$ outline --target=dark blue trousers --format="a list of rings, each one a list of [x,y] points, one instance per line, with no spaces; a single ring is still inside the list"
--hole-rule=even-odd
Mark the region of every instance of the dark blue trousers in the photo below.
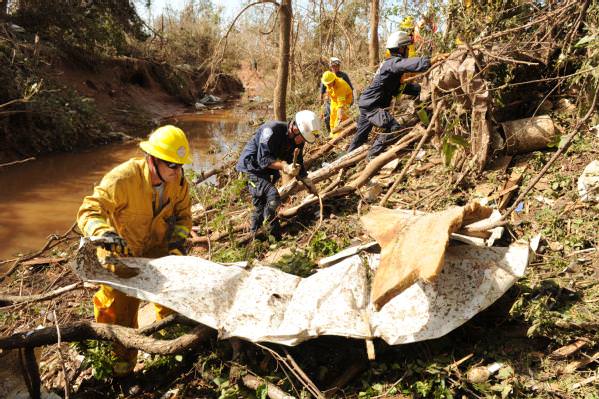
[[[330,132],[330,115],[331,111],[330,102],[328,99],[324,104],[324,118],[325,128],[327,132]]]
[[[360,108],[360,114],[358,119],[356,133],[348,148],[348,152],[350,152],[367,142],[369,134],[375,125],[383,130],[383,134],[378,135],[368,153],[369,158],[373,158],[383,152],[387,147],[395,142],[400,138],[400,134],[396,131],[400,130],[401,126],[386,110],[379,108],[372,110]]]
[[[251,231],[255,232],[264,224],[269,224],[270,228],[269,233],[279,240],[281,234],[279,221],[276,217],[277,213],[277,209],[280,205],[281,201],[278,191],[271,180],[268,176],[260,176],[252,174],[248,174],[248,185],[249,191],[252,197],[252,201],[255,208],[251,218]]]

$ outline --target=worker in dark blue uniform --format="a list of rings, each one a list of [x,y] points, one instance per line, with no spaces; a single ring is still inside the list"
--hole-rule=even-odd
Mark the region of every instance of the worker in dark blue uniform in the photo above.
[[[269,121],[260,126],[254,135],[246,145],[236,165],[236,170],[248,174],[248,186],[255,209],[251,219],[251,230],[254,234],[263,224],[269,224],[271,235],[277,240],[281,238],[280,225],[276,217],[278,208],[280,204],[280,196],[274,184],[280,177],[280,171],[292,177],[298,176],[311,193],[317,193],[316,188],[311,180],[307,177],[307,173],[303,164],[303,152],[304,142],[313,143],[320,128],[320,122],[314,112],[305,110],[297,113],[291,122]],[[295,163],[293,162],[295,149],[300,149]]]
[[[330,101],[326,99],[326,95],[327,91],[325,86],[321,81],[320,86],[320,104],[324,107],[323,111],[323,115],[325,127],[327,131],[330,131],[330,114],[331,112]],[[349,77],[346,73],[340,70],[341,66],[341,60],[336,57],[331,57],[329,64],[329,69],[339,78],[343,79],[350,87],[352,91],[354,90],[353,86]]]
[[[349,152],[359,147],[368,140],[368,136],[373,126],[381,127],[385,133],[378,135],[369,151],[368,157],[372,158],[378,155],[389,145],[398,140],[401,135],[397,132],[402,127],[385,108],[389,107],[393,97],[401,93],[416,96],[420,95],[420,85],[413,83],[401,84],[401,77],[404,72],[420,72],[428,70],[430,66],[430,57],[417,57],[405,58],[412,39],[406,32],[399,31],[394,33],[387,39],[388,58],[381,63],[371,83],[362,93],[359,99],[358,104],[360,111],[356,133],[348,148]]]

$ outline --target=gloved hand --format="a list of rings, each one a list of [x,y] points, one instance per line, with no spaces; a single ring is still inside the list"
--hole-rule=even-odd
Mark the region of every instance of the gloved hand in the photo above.
[[[306,187],[308,191],[316,196],[320,195],[319,194],[317,189],[315,185],[311,179],[307,177],[306,177],[302,179],[302,181]]]
[[[112,231],[106,231],[101,237],[108,239],[107,242],[100,244],[103,248],[114,253],[115,255],[120,256],[129,256],[130,252],[126,241],[120,236],[116,233]]]
[[[286,174],[292,177],[294,177],[298,176],[300,170],[300,166],[298,165],[290,164],[284,161],[282,161],[283,167],[282,171]]]

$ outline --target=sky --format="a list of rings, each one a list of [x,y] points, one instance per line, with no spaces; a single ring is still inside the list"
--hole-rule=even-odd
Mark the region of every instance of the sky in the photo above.
[[[242,1],[238,0],[212,0],[212,4],[223,7],[224,14],[222,18],[226,21],[233,17],[236,12],[242,9]],[[152,0],[152,15],[159,15],[164,8],[168,5],[175,10],[179,10],[190,0]],[[146,18],[147,16],[145,9],[138,8],[142,17]],[[136,4],[139,8],[139,3],[143,3],[146,2],[137,0]]]

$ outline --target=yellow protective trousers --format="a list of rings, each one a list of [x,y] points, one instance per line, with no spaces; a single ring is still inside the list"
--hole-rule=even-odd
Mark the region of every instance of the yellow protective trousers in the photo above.
[[[137,319],[140,300],[126,295],[120,291],[106,285],[101,285],[99,290],[95,294],[93,298],[94,312],[94,317],[96,322],[119,325],[134,328],[138,327]],[[113,343],[113,351],[117,359],[114,369],[115,375],[120,376],[125,375],[133,371],[136,364],[138,351],[135,349],[129,349],[117,343]],[[160,320],[173,313],[171,309],[154,303],[156,319]]]
[[[341,78],[337,78],[332,85],[326,86],[328,96],[329,96],[331,109],[330,118],[330,126],[331,132],[344,120],[349,117],[349,107],[353,100],[353,95],[351,87]],[[332,133],[332,138],[336,137],[336,133]]]
[[[165,183],[161,208],[157,209],[148,163],[142,158],[135,158],[118,166],[104,176],[100,184],[96,186],[92,195],[85,198],[78,214],[78,224],[82,232],[87,236],[100,236],[108,231],[114,231],[126,240],[132,256],[153,258],[168,255],[172,243],[185,239],[191,228],[191,203],[188,183],[182,178],[179,182]],[[136,328],[139,300],[128,296],[117,290],[102,284],[100,289],[93,297],[95,321],[104,323]],[[115,374],[124,375],[132,371],[136,363],[137,351],[114,344],[114,352],[119,360],[114,368]],[[155,305],[157,319],[164,318],[173,311],[159,305]],[[99,258],[105,257],[108,253],[100,247],[98,251]],[[106,269],[111,270],[110,264],[105,264]]]

